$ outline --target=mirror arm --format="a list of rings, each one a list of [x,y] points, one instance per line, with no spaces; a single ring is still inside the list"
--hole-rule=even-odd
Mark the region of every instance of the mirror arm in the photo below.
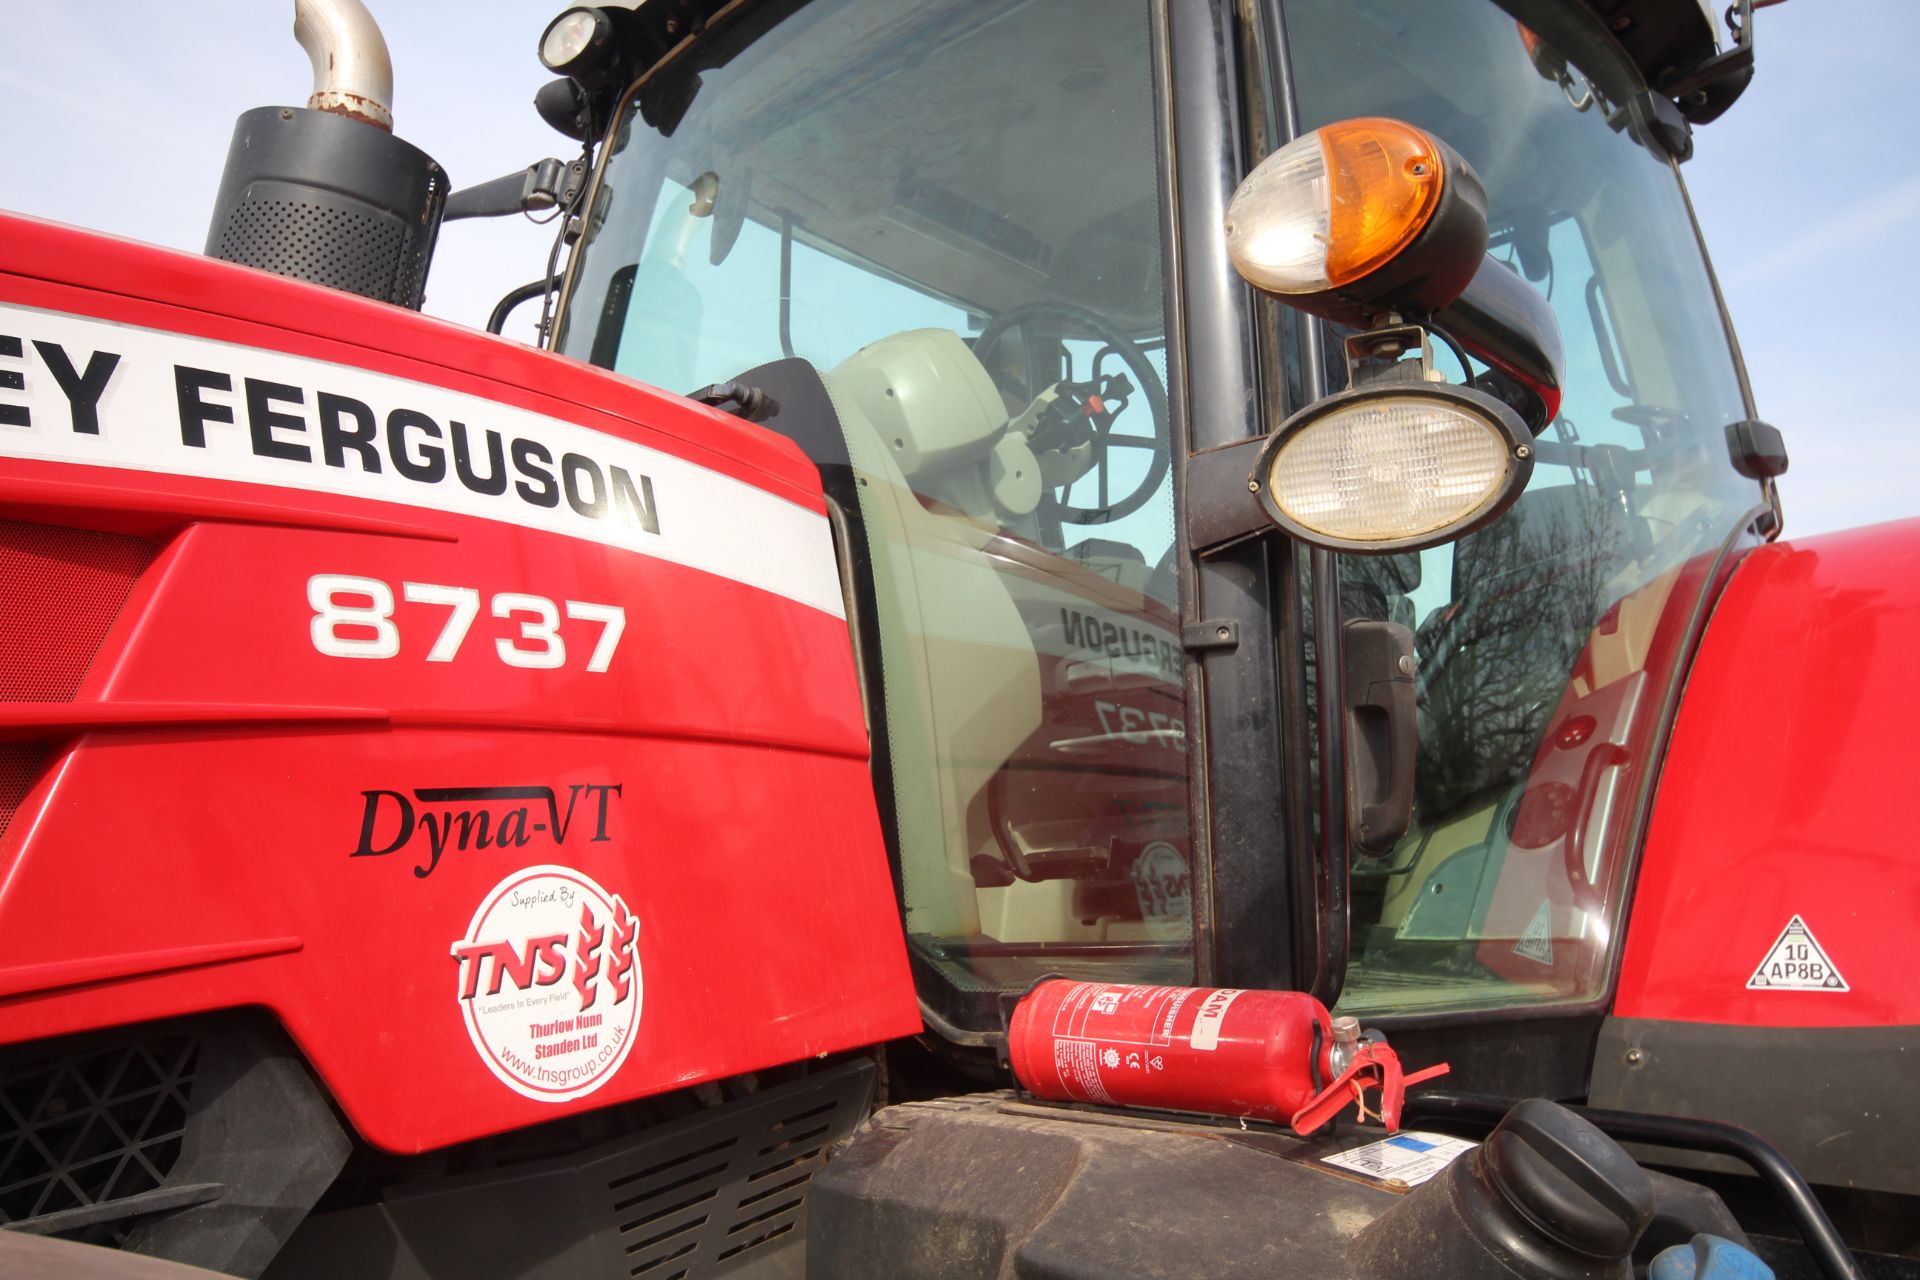
[[[571,206],[585,184],[586,168],[584,161],[564,162],[555,158],[547,158],[520,171],[457,191],[448,197],[443,221],[479,217],[494,217]]]
[[[1272,532],[1273,526],[1249,486],[1249,478],[1266,438],[1263,434],[1188,455],[1182,498],[1187,512],[1188,534],[1194,555],[1207,554],[1247,537]]]
[[[1753,16],[1754,0],[1734,0],[1727,13],[1734,42],[1732,48],[1706,58],[1680,78],[1664,81],[1658,86],[1661,92],[1674,100],[1690,124],[1703,125],[1717,119],[1743,94],[1753,78],[1755,62]]]
[[[1513,405],[1537,436],[1558,412],[1564,381],[1565,360],[1558,324],[1549,302],[1532,286],[1499,259],[1488,256],[1458,299],[1431,316],[1431,322],[1519,386],[1527,403]]]

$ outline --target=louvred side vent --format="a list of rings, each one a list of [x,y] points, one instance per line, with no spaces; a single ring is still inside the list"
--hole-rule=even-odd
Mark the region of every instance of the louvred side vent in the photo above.
[[[146,539],[47,525],[0,520],[0,702],[62,702],[72,700],[138,576],[154,558],[159,546]],[[0,805],[5,802],[9,759],[0,755]],[[9,804],[0,813],[11,814]]]

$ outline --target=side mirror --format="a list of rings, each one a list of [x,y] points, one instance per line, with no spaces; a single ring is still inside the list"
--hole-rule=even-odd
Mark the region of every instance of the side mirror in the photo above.
[[[1248,484],[1270,521],[1310,544],[1350,553],[1385,554],[1439,545],[1494,519],[1519,497],[1533,466],[1532,438],[1557,413],[1564,361],[1556,319],[1543,298],[1504,264],[1488,257],[1485,189],[1468,163],[1438,138],[1397,120],[1371,117],[1339,122],[1298,138],[1267,158],[1242,182],[1229,206],[1225,226],[1229,256],[1248,283],[1303,311],[1362,331],[1346,340],[1349,389],[1308,406],[1280,425],[1263,445]],[[1432,365],[1429,332],[1479,355],[1491,368],[1471,386],[1451,385]]]

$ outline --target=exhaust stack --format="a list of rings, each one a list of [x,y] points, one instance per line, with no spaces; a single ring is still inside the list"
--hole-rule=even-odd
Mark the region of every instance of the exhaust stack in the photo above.
[[[385,40],[362,0],[295,0],[295,35],[313,62],[315,81],[308,108],[259,107],[239,116],[211,219],[206,252],[210,256],[415,309],[419,309],[449,186],[445,173],[429,156],[391,133],[392,70]]]
[[[315,83],[307,108],[352,118],[391,132],[392,68],[388,48],[376,22],[361,0],[295,0],[294,37],[310,57]]]

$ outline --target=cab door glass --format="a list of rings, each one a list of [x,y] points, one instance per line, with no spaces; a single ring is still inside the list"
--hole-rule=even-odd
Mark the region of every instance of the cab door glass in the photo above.
[[[695,48],[693,66],[669,65],[629,98],[595,190],[559,342],[561,349],[681,392],[790,356],[813,364],[833,401],[855,476],[871,564],[862,567],[880,627],[874,750],[886,763],[905,922],[924,996],[950,1021],[981,1030],[999,1026],[997,996],[1052,972],[1147,981],[1192,981],[1187,769],[1174,545],[1171,421],[1167,403],[1157,136],[1146,0],[821,0],[722,20]]]
[[[1363,114],[1398,117],[1438,134],[1472,163],[1487,187],[1492,253],[1550,300],[1567,349],[1567,382],[1561,412],[1537,441],[1534,479],[1506,516],[1452,544],[1415,555],[1341,558],[1344,613],[1401,621],[1415,630],[1420,743],[1414,827],[1389,857],[1353,860],[1351,963],[1342,1008],[1372,1013],[1594,1000],[1604,991],[1615,946],[1637,801],[1649,773],[1661,702],[1713,557],[1761,497],[1728,463],[1722,428],[1747,414],[1723,321],[1674,166],[1637,136],[1624,106],[1638,85],[1632,69],[1577,6],[1510,0],[1283,0],[1304,129]]]

